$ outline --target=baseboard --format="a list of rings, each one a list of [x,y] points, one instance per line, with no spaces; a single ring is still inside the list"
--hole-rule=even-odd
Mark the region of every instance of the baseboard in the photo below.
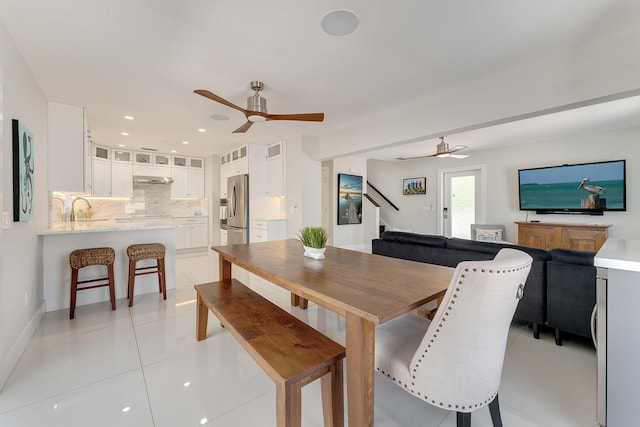
[[[0,362],[0,392],[1,392],[9,376],[19,360],[40,323],[45,313],[44,309],[45,305],[44,300],[24,327],[17,340],[15,341],[6,355]]]

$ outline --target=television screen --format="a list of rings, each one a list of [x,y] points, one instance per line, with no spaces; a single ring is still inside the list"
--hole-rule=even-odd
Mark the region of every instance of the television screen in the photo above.
[[[526,169],[519,170],[519,196],[520,210],[534,210],[540,213],[584,213],[599,214],[605,211],[626,211],[625,160],[612,161]]]

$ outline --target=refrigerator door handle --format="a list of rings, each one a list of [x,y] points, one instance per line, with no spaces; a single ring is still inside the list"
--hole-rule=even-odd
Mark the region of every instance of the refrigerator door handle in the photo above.
[[[232,190],[231,190],[229,195],[228,218],[231,218],[230,219],[235,217],[236,207],[236,190],[235,183],[233,183],[232,186]]]

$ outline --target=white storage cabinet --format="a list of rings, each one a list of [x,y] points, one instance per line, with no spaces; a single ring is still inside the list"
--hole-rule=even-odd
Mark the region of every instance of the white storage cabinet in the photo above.
[[[197,217],[175,217],[173,222],[177,225],[176,232],[176,249],[185,249],[206,248],[208,245],[208,217],[204,216],[199,216]]]

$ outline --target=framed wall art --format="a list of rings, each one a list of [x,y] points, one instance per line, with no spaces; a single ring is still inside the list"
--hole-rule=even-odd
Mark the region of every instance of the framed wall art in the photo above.
[[[33,216],[34,186],[34,144],[33,135],[25,125],[18,120],[12,119],[13,147],[13,218],[15,222],[31,220]]]
[[[403,195],[426,195],[426,177],[420,177],[418,178],[409,178],[403,179]]]
[[[363,180],[362,176],[351,175],[347,174],[338,174],[338,218],[337,225],[354,224],[362,224],[362,196]]]

